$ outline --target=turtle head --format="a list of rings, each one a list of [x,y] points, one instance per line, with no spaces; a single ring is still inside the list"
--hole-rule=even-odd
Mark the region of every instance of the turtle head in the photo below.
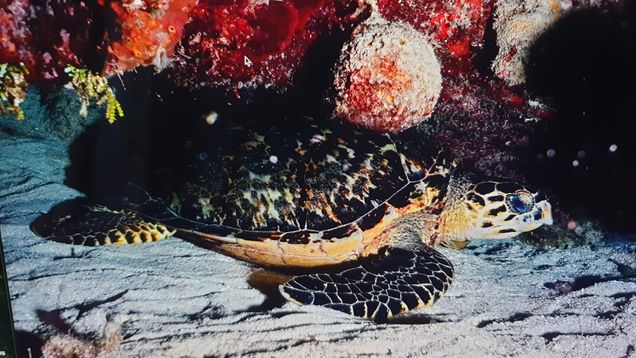
[[[515,237],[521,233],[531,231],[545,224],[552,225],[551,205],[541,193],[515,183],[508,182],[485,181],[474,184],[465,184],[451,189],[450,201],[442,214],[442,243],[448,246],[458,248],[464,246],[470,239],[505,239]]]

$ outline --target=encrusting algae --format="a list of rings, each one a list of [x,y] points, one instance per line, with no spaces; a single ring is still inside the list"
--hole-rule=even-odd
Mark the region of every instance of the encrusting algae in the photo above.
[[[106,105],[105,118],[112,124],[116,119],[124,116],[123,110],[112,89],[109,85],[106,77],[93,73],[86,69],[80,69],[73,66],[67,66],[65,71],[70,78],[70,82],[65,86],[76,91],[79,97],[81,105],[80,114],[85,118],[88,114],[88,107],[95,99],[97,105]],[[26,88],[28,84],[26,77],[29,73],[28,69],[22,64],[14,65],[4,63],[0,63],[0,115],[11,114],[15,115],[18,120],[24,120],[25,116],[23,111],[20,106],[26,97]]]
[[[13,114],[20,120],[25,120],[24,112],[21,110],[20,105],[24,100],[26,96],[26,87],[27,83],[24,77],[28,74],[28,70],[22,65],[11,65],[2,63],[4,64],[0,64],[0,116],[9,113]]]
[[[123,117],[124,113],[122,108],[106,78],[90,71],[86,69],[80,69],[73,66],[69,66],[64,70],[72,80],[66,86],[75,90],[79,96],[81,104],[80,115],[86,117],[88,113],[88,107],[91,102],[96,99],[96,104],[101,105],[106,105],[106,111],[105,115],[109,123],[113,123],[118,117]]]

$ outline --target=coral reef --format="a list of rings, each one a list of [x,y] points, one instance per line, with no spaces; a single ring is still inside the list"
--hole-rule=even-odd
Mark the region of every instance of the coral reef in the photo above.
[[[120,0],[87,2],[10,0],[0,0],[0,63],[24,63],[30,74],[29,82],[55,81],[68,65],[88,69],[106,75],[132,70],[140,66],[153,66],[160,71],[173,63],[170,75],[178,84],[190,89],[206,86],[226,86],[231,90],[259,86],[284,88],[290,84],[292,77],[310,46],[322,36],[335,29],[339,31],[359,21],[366,6],[363,2],[344,0],[289,0],[272,2],[192,0]]]
[[[194,0],[141,1],[129,0],[74,2],[60,0],[46,1],[12,0],[1,0],[0,8],[0,62],[25,64],[31,74],[31,82],[58,80],[67,66],[86,68],[105,74],[131,70],[139,66],[154,65],[161,70],[166,66],[176,44],[182,37],[183,25],[188,21],[190,12],[198,1]]]
[[[11,1],[3,0],[0,4],[0,36],[2,44],[0,48],[0,63],[18,64],[23,63],[29,72],[28,81],[32,83],[56,81],[63,75],[63,69],[70,65],[78,67],[98,67],[99,53],[103,47],[104,35],[99,29],[104,25],[99,23],[106,17],[103,8],[94,2],[46,1],[16,0]]]
[[[334,85],[336,92],[336,104],[335,115],[345,119],[357,125],[373,130],[385,132],[399,132],[414,126],[430,116],[438,99],[441,88],[441,79],[440,66],[431,47],[420,32],[403,23],[392,23],[372,18],[369,22],[358,26],[349,41],[343,49],[336,70]]]
[[[494,29],[497,34],[498,54],[492,66],[496,74],[512,86],[524,81],[523,66],[530,45],[559,15],[564,7],[600,6],[613,1],[592,1],[560,2],[556,0],[517,0],[513,2],[486,0],[419,1],[411,0],[381,0],[373,1],[351,0],[290,0],[271,2],[240,0],[217,1],[209,0],[101,0],[89,2],[14,0],[0,0],[0,63],[24,63],[29,72],[29,83],[56,80],[69,65],[94,71],[107,75],[129,71],[141,66],[153,66],[160,71],[171,66],[169,76],[177,83],[190,89],[208,86],[226,87],[231,92],[244,88],[265,87],[287,88],[310,47],[335,31],[344,32],[366,19],[371,12],[391,22],[405,22],[424,35],[433,46],[447,76],[460,76],[474,73],[473,60],[483,48],[489,19],[495,11]]]
[[[381,0],[373,1],[351,0],[290,0],[271,2],[240,0],[217,1],[207,0],[120,0],[87,2],[12,0],[0,0],[0,63],[24,63],[29,72],[29,83],[57,80],[67,66],[90,69],[106,76],[132,70],[140,66],[152,66],[159,70],[169,68],[168,76],[176,83],[190,90],[210,86],[227,88],[228,92],[237,94],[243,88],[272,87],[283,90],[289,87],[307,52],[316,42],[337,32],[344,33],[367,18],[371,13],[392,23],[405,22],[426,37],[433,46],[447,77],[473,76],[474,59],[483,47],[489,19],[496,8],[495,30],[500,51],[493,65],[496,74],[512,85],[523,81],[523,63],[530,44],[559,13],[560,6],[557,0],[518,0],[513,3],[490,0],[415,1]]]
[[[236,0],[222,2],[207,0],[202,0],[192,13],[190,22],[186,25],[184,38],[178,46],[174,75],[175,80],[182,85],[192,89],[208,85],[218,86],[225,85],[232,89],[260,86],[284,88],[290,84],[293,75],[307,50],[318,38],[334,29],[357,21],[361,4],[355,1],[319,0],[302,1],[298,0],[290,0],[271,2]]]
[[[128,71],[140,66],[153,65],[160,70],[168,65],[176,45],[182,38],[184,25],[189,19],[189,13],[196,4],[198,0],[179,0],[165,1],[147,0],[141,1],[125,0],[120,2],[111,2],[110,5],[117,17],[121,34],[121,40],[113,41],[109,46],[109,54],[105,69],[105,73]]]
[[[21,62],[32,68],[35,62],[34,54],[31,51],[31,31],[27,23],[30,11],[30,0],[0,0],[0,63],[9,63],[16,64]]]
[[[391,21],[405,21],[419,31],[427,35],[429,39],[436,49],[445,67],[466,67],[471,68],[470,60],[482,46],[487,23],[492,11],[493,1],[485,0],[431,0],[427,1],[409,0],[398,1],[394,0],[378,0],[378,8],[383,17]]]
[[[111,124],[115,121],[117,117],[123,117],[124,113],[122,108],[115,95],[106,78],[102,76],[92,73],[85,69],[80,69],[70,66],[65,69],[71,79],[67,87],[74,89],[79,96],[81,104],[80,115],[86,117],[88,113],[88,107],[92,101],[96,101],[97,105],[106,105],[106,110],[105,117]]]
[[[0,116],[6,113],[10,113],[16,116],[18,120],[23,120],[25,117],[20,105],[24,100],[26,96],[26,84],[25,75],[29,74],[24,66],[20,65],[16,66],[5,64],[0,64]]]
[[[171,75],[175,81],[189,89],[212,85],[237,89],[257,86],[286,88],[309,48],[318,40],[336,31],[345,31],[364,20],[372,7],[390,22],[404,21],[428,37],[441,52],[442,59],[450,63],[457,59],[465,65],[482,43],[487,21],[492,9],[492,1],[479,0],[427,1],[378,0],[377,4],[360,0],[290,0],[271,2],[239,0],[218,1],[206,0],[120,0],[87,2],[11,0],[0,0],[0,62],[25,64],[35,80],[55,80],[67,65],[83,67],[106,74],[152,65],[161,70],[174,61]],[[39,21],[27,21],[35,17]]]

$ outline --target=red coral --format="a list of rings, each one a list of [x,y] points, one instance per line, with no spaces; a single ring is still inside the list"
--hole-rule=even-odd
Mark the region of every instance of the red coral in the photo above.
[[[202,0],[199,5],[193,12],[191,21],[186,27],[184,39],[180,44],[179,59],[175,71],[177,81],[187,87],[214,86],[225,84],[235,88],[258,85],[283,87],[288,85],[305,52],[318,36],[327,32],[335,26],[347,23],[350,19],[344,8],[351,7],[348,0],[343,5],[336,0],[302,0],[264,1],[232,0],[221,1],[215,0]]]
[[[405,21],[420,31],[431,36],[440,46],[442,60],[446,63],[466,63],[461,60],[471,57],[474,48],[482,45],[484,35],[488,19],[492,13],[493,1],[489,0],[431,0],[427,1],[417,0],[378,0],[378,7],[380,12],[386,19],[394,21]]]
[[[91,2],[60,0],[45,1],[13,0],[0,0],[0,62],[7,63],[23,62],[28,68],[30,75],[30,81],[51,80],[61,75],[67,66],[88,67],[93,70],[107,73],[130,70],[138,66],[152,64],[161,67],[167,64],[164,60],[173,54],[173,49],[182,36],[183,26],[189,19],[188,13],[196,4],[197,0],[146,0],[141,2],[133,0],[112,1],[100,0]],[[112,13],[116,21],[108,23]]]
[[[30,43],[32,35],[27,23],[30,5],[29,0],[0,0],[0,63],[17,63],[22,62],[30,68],[34,66],[36,61],[33,56]]]
[[[104,72],[127,71],[139,66],[152,64],[159,68],[165,67],[168,58],[173,55],[174,47],[182,37],[183,27],[189,18],[189,13],[196,4],[198,0],[148,0],[142,1],[124,0],[110,3],[110,7],[116,14],[121,34],[121,40],[112,41],[108,49],[109,54]]]
[[[53,0],[46,1],[24,0],[0,0],[0,61],[12,63],[24,62],[31,73],[30,81],[57,79],[66,66],[88,67],[93,70],[108,73],[131,70],[138,66],[151,65],[163,68],[174,58],[178,58],[175,70],[177,82],[190,87],[228,85],[235,89],[243,84],[286,86],[308,48],[318,37],[336,26],[342,26],[352,20],[349,16],[357,10],[358,2],[351,0],[287,0],[270,2],[257,0],[202,0],[197,7],[198,0],[107,0],[85,1]],[[175,47],[181,40],[178,50],[180,56],[175,56]]]
[[[29,82],[56,79],[67,65],[82,66],[91,66],[94,58],[100,47],[100,43],[92,32],[93,19],[100,17],[96,6],[90,6],[84,1],[59,1],[0,0],[0,63],[24,63],[29,71]]]

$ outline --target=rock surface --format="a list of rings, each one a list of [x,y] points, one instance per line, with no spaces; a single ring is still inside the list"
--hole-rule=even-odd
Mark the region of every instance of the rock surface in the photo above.
[[[511,241],[472,243],[466,251],[456,252],[442,249],[456,265],[456,279],[448,294],[430,309],[386,325],[380,325],[356,319],[332,310],[283,303],[275,293],[275,284],[253,284],[255,275],[262,272],[254,267],[174,238],[153,244],[116,248],[75,247],[42,240],[28,230],[31,221],[57,203],[78,196],[78,192],[64,185],[64,169],[69,163],[65,144],[54,140],[37,140],[0,135],[0,225],[4,247],[20,356],[37,355],[44,341],[59,333],[68,333],[84,340],[99,340],[114,323],[120,327],[123,340],[112,355],[156,357],[241,355],[248,356],[309,356],[314,357],[368,355],[417,356],[448,356],[617,357],[634,356],[636,340],[636,291],[634,247],[585,246],[564,250],[538,248]]]

